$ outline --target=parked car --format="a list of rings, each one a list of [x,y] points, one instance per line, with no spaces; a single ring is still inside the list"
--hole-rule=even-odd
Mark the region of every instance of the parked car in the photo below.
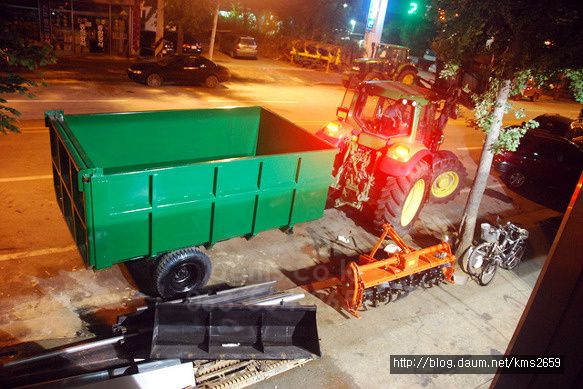
[[[155,32],[149,31],[142,31],[140,39],[140,55],[144,57],[151,57],[155,56],[156,41],[155,36]],[[176,34],[172,32],[165,32],[162,49],[159,55],[163,56],[176,53],[177,39]],[[185,35],[183,45],[183,54],[202,54],[202,46],[199,41]]]
[[[505,152],[495,157],[494,162],[495,169],[502,174],[503,180],[512,188],[516,189],[524,187],[529,184],[534,184],[546,187],[553,187],[571,192],[580,176],[583,169],[583,142],[574,142],[566,138],[541,129],[535,129],[527,132],[521,140],[520,144],[515,152]]]
[[[239,57],[248,57],[252,58],[257,59],[257,45],[254,37],[230,34],[223,37],[221,41],[221,51],[229,55],[234,58]]]
[[[154,87],[158,87],[163,83],[168,82],[186,84],[193,84],[202,83],[209,88],[213,88],[218,86],[220,82],[226,82],[230,77],[230,73],[226,67],[218,65],[204,57],[197,55],[180,55],[174,54],[158,60],[138,62],[130,66],[127,71],[129,78],[137,82],[144,83],[148,86]]]
[[[538,130],[542,130],[555,135],[564,137],[570,140],[583,136],[583,122],[577,120],[573,120],[564,116],[556,114],[544,114],[534,118],[539,124]]]

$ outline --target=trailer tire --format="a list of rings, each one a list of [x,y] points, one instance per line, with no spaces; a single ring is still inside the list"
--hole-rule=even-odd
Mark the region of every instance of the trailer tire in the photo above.
[[[446,150],[442,151],[437,151],[434,156],[432,166],[432,176],[430,194],[430,198],[433,203],[445,204],[454,199],[460,192],[465,184],[468,174],[464,166],[456,155],[449,151]]]
[[[157,291],[161,297],[166,299],[187,294],[192,291],[201,288],[207,283],[212,271],[212,266],[210,260],[206,254],[196,248],[188,248],[174,251],[161,255],[156,261],[153,280]]]
[[[430,185],[430,169],[427,161],[421,160],[417,164],[413,169],[410,174],[400,177],[386,176],[384,182],[378,182],[378,189],[372,193],[372,209],[374,226],[378,229],[382,227],[385,223],[390,223],[398,234],[406,234],[410,230],[418,216],[423,206],[428,194]]]

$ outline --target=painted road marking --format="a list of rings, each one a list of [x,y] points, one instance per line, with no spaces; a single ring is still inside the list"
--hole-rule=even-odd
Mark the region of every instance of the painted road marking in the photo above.
[[[62,253],[76,250],[76,245],[71,245],[69,246],[43,249],[28,251],[26,251],[0,255],[0,261],[5,261],[32,257],[53,254]]]
[[[479,150],[483,148],[483,146],[475,146],[473,147],[464,147],[456,148],[456,150]]]
[[[206,101],[208,102],[215,103],[235,103],[239,104],[252,103],[263,103],[284,104],[295,104],[299,103],[297,101],[283,100],[248,100],[244,101],[230,100],[226,100],[210,99]]]
[[[28,176],[14,177],[0,178],[0,183],[16,182],[25,181],[39,180],[46,179],[50,179],[54,176],[50,175],[39,175],[35,176]]]
[[[9,100],[9,103],[15,103],[13,102],[22,103],[38,103],[55,102],[76,103],[80,103],[101,102],[127,102],[129,99],[107,99],[85,100],[63,100],[59,99],[55,100],[43,99],[32,99],[30,100]]]
[[[21,131],[20,134],[35,134],[44,133],[48,133],[48,129],[44,129],[46,130],[35,130],[25,131]]]

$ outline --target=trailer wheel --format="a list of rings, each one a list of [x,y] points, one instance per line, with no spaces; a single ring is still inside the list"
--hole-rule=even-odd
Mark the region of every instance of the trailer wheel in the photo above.
[[[418,216],[421,209],[426,199],[429,188],[430,169],[428,163],[422,160],[418,162],[411,172],[408,176],[398,177],[386,176],[385,182],[379,182],[379,187],[378,192],[372,194],[373,201],[372,206],[375,227],[382,228],[383,224],[390,223],[398,234],[405,234],[410,230]]]
[[[162,79],[160,75],[156,73],[151,73],[146,79],[146,85],[150,87],[160,87],[162,83]]]
[[[194,290],[202,287],[207,283],[211,273],[211,263],[209,258],[201,251],[195,248],[187,248],[174,251],[164,254],[157,259],[154,274],[154,281],[156,289],[160,296],[164,298],[171,298],[177,296],[186,294]]]
[[[465,183],[468,174],[465,168],[459,159],[451,151],[439,151],[435,153],[432,165],[433,169],[430,194],[432,202],[444,204],[454,199],[460,192]]]

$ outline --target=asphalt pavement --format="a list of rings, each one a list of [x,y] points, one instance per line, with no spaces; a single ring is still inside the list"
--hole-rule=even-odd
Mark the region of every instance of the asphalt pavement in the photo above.
[[[22,133],[0,136],[0,269],[3,279],[0,288],[0,348],[18,344],[21,349],[32,351],[104,333],[115,317],[142,303],[143,297],[124,265],[98,271],[85,269],[56,203],[52,185],[48,133],[43,124],[43,111],[60,108],[67,113],[82,113],[262,105],[313,132],[333,118],[344,93],[339,75],[298,68],[287,63],[268,60],[234,60],[219,53],[215,59],[229,67],[233,75],[232,80],[213,90],[198,86],[168,86],[149,88],[128,80],[125,70],[131,61],[123,58],[66,58],[58,65],[46,70],[44,76],[49,85],[36,90],[35,100],[12,95],[8,102],[22,112]],[[433,353],[462,354],[499,354],[504,352],[537,278],[554,235],[553,227],[561,216],[561,211],[511,192],[493,173],[480,212],[481,221],[498,215],[523,225],[531,231],[530,247],[523,264],[511,271],[500,271],[490,287],[480,287],[471,281],[465,285],[446,285],[426,290],[416,290],[406,298],[364,313],[361,321],[342,314],[316,296],[308,295],[304,301],[318,305],[318,321],[324,357],[261,384],[260,387],[406,387],[449,388],[487,387],[492,375],[422,376],[389,374],[388,361],[391,354]],[[235,285],[275,279],[281,289],[295,288],[304,271],[339,256],[352,256],[373,246],[375,238],[338,210],[328,209],[322,219],[297,226],[292,236],[278,230],[262,232],[250,240],[237,238],[216,244],[208,253],[215,265],[211,284],[228,283]],[[447,205],[427,204],[413,233],[406,238],[412,245],[425,246],[457,225],[471,184],[470,178],[459,197]],[[457,153],[473,178],[484,135],[466,126],[464,118],[449,122],[443,147]],[[542,98],[540,102],[516,102],[530,118],[542,113],[559,113],[576,118],[580,108],[579,104]],[[341,235],[353,238],[354,247],[344,247],[337,239]],[[508,115],[506,123],[517,121]]]

